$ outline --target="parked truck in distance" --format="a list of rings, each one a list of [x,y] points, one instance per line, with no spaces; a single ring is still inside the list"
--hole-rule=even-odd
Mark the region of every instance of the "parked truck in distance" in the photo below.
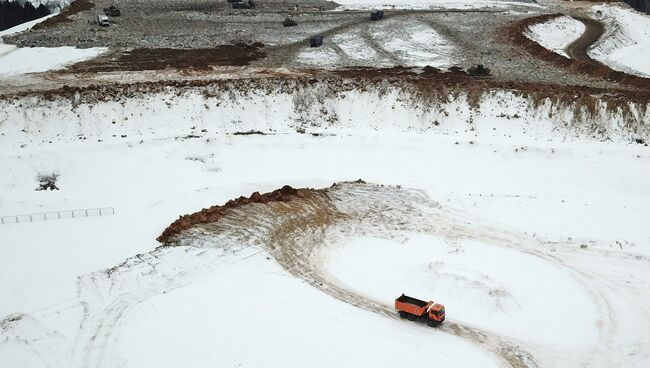
[[[426,322],[429,326],[434,327],[440,325],[445,319],[445,309],[443,305],[429,300],[429,302],[421,300],[403,294],[395,300],[395,307],[398,311],[400,317],[413,321],[417,321]]]
[[[372,10],[370,15],[370,19],[374,21],[376,21],[384,19],[384,11],[382,10]]]
[[[96,21],[99,26],[104,27],[108,27],[112,24],[111,23],[109,19],[108,16],[104,15],[98,15]]]
[[[252,0],[235,0],[232,4],[232,8],[235,9],[255,9],[255,2]]]

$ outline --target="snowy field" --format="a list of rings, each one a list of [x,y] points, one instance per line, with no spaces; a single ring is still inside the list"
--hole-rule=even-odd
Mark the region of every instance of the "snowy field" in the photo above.
[[[327,104],[338,120],[323,119],[321,111],[305,126],[308,134],[297,134],[294,116],[298,96],[262,93],[235,100],[174,95],[74,107],[24,100],[21,108],[2,105],[0,130],[0,208],[3,215],[113,206],[116,215],[0,225],[0,356],[7,367],[146,367],[283,366],[344,367],[436,364],[447,367],[506,367],[502,352],[488,343],[495,337],[531,355],[538,366],[645,367],[650,363],[650,331],[638,328],[649,324],[650,230],[646,225],[650,209],[650,155],[647,148],[613,134],[603,142],[552,124],[544,110],[537,115],[520,109],[512,97],[497,96],[469,121],[462,103],[447,105],[434,126],[432,116],[410,106],[400,97],[385,91],[381,98],[358,92]],[[256,191],[266,192],[286,185],[321,188],[337,181],[358,179],[405,188],[355,203],[354,191],[342,191],[336,204],[341,212],[359,210],[364,205],[387,206],[371,223],[342,222],[355,231],[328,238],[318,254],[316,274],[392,313],[391,300],[404,292],[446,304],[448,321],[436,330],[353,306],[289,271],[265,243],[250,244],[220,237],[208,245],[158,249],[155,239],[176,217]],[[38,175],[57,173],[59,191],[36,191]],[[458,326],[491,336],[485,344],[458,332]],[[401,220],[407,225],[383,233],[381,218]],[[401,212],[391,205],[401,198],[407,198],[414,211]],[[416,230],[423,220],[431,221],[432,231]],[[254,129],[269,135],[233,135]],[[418,210],[431,216],[408,218]],[[260,226],[267,226],[273,218],[261,218]]]
[[[410,66],[422,67],[427,65],[440,68],[448,68],[457,62],[455,54],[456,48],[452,42],[441,35],[429,25],[421,21],[410,21],[406,24],[400,19],[387,19],[380,22],[374,22],[361,29],[336,34],[331,37],[326,37],[323,46],[316,48],[306,47],[298,54],[297,63],[314,67],[369,66],[373,67]]]
[[[429,0],[340,0],[335,2],[339,4],[338,10],[350,10],[383,8],[398,9],[434,9],[441,8],[464,9],[495,8],[499,8],[510,7],[514,5],[522,5],[534,7],[541,7],[533,1],[525,0]]]
[[[11,45],[7,45],[2,42],[2,37],[12,34],[26,31],[30,29],[35,25],[55,15],[51,15],[32,21],[24,23],[0,32],[0,78],[15,77],[30,73],[37,73],[46,71],[63,69],[68,66],[75,63],[93,58],[107,51],[107,48],[96,48],[80,49],[73,47],[63,47],[47,48],[43,47],[21,48]]]
[[[650,76],[650,38],[650,16],[634,10],[627,6],[611,5],[607,4],[592,7],[591,15],[607,24],[606,33],[590,52],[590,56],[617,70],[643,76]]]
[[[585,26],[581,21],[569,16],[561,16],[552,19],[546,22],[534,24],[528,28],[524,35],[528,38],[538,43],[545,48],[569,59],[569,56],[564,49],[579,38],[585,31]]]

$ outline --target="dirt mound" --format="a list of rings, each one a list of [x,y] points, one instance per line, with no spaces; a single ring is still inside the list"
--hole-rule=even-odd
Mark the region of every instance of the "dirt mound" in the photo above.
[[[93,2],[86,0],[75,0],[67,7],[57,15],[35,25],[32,29],[43,29],[52,27],[62,23],[66,23],[71,22],[69,16],[88,10],[92,9],[96,6]]]
[[[254,61],[265,57],[264,45],[260,43],[246,44],[241,43],[232,45],[224,45],[206,49],[172,49],[168,48],[154,49],[134,49],[76,64],[67,71],[71,73],[78,72],[138,71],[151,70],[160,70],[169,68],[201,70],[209,69],[213,66],[245,66]]]
[[[304,195],[301,191],[302,189],[295,189],[290,186],[286,185],[281,188],[271,192],[262,194],[254,191],[249,198],[242,196],[234,200],[230,200],[223,205],[218,205],[203,209],[201,211],[188,215],[181,216],[164,230],[162,234],[156,239],[162,243],[167,243],[174,236],[198,224],[215,222],[227,214],[229,210],[237,207],[254,203],[285,202],[304,197]]]

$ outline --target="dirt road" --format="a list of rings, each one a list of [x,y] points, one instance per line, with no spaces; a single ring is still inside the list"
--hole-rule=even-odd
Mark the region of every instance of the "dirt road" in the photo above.
[[[601,38],[604,33],[604,25],[598,21],[588,17],[582,17],[574,16],[574,18],[582,22],[586,28],[584,33],[576,40],[567,47],[566,50],[571,59],[593,64],[596,65],[602,65],[602,64],[594,60],[588,55],[588,51],[591,46]]]

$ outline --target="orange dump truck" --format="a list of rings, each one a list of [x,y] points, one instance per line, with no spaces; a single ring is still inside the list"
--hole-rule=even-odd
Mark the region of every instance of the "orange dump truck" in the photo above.
[[[399,316],[413,321],[417,320],[420,321],[425,322],[432,327],[440,325],[445,319],[445,309],[443,305],[431,301],[427,302],[403,294],[395,300],[395,307],[399,312]]]

